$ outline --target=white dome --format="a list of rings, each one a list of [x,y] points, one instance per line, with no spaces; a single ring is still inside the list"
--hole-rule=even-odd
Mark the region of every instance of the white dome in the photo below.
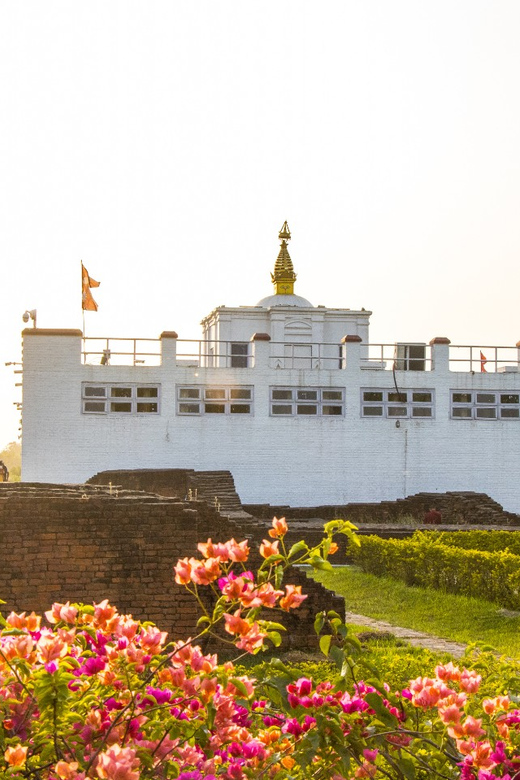
[[[305,308],[314,308],[312,304],[306,299],[300,296],[292,294],[274,294],[263,298],[255,305],[267,308],[279,306],[285,306]]]

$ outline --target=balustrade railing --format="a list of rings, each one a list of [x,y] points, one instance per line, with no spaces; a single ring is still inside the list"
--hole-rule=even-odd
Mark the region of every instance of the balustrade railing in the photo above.
[[[88,337],[82,341],[82,361],[87,365],[160,366],[164,357],[164,341],[156,339]],[[266,352],[267,367],[276,369],[321,370],[344,369],[349,359],[349,345],[334,343],[302,343],[269,341],[260,343]],[[254,368],[257,357],[258,342],[242,342],[175,339],[175,364],[180,367],[209,368]],[[359,364],[362,369],[389,371],[432,371],[435,367],[435,348],[425,344],[368,344],[358,343]],[[457,372],[488,373],[518,372],[520,368],[520,351],[518,347],[461,345],[448,345],[448,359],[449,371]]]

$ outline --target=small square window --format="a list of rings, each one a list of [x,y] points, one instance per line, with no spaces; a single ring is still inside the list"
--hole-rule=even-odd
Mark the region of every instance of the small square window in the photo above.
[[[407,393],[403,392],[388,392],[388,402],[395,402],[403,404],[407,402]]]
[[[492,407],[485,408],[487,407],[476,407],[476,417],[480,419],[496,419],[497,415],[497,409]]]
[[[472,409],[469,407],[457,407],[452,409],[452,416],[455,418],[472,418]]]
[[[137,413],[158,413],[158,404],[151,402],[143,402],[137,404]]]
[[[317,406],[310,404],[297,404],[297,415],[317,415]]]
[[[322,399],[325,401],[343,401],[343,396],[341,391],[322,390]]]
[[[132,394],[132,387],[112,387],[110,393],[112,398],[131,398]]]
[[[215,389],[207,388],[205,391],[205,398],[207,399],[214,400],[225,399],[226,396],[225,389]]]
[[[412,417],[432,417],[432,409],[429,407],[412,407]]]
[[[230,404],[230,414],[250,414],[250,404]]]
[[[179,414],[200,414],[200,404],[196,403],[179,403]]]
[[[179,398],[184,399],[200,399],[200,388],[179,388]]]
[[[230,399],[242,399],[251,400],[251,389],[243,388],[232,388],[230,391]]]
[[[306,400],[317,401],[317,390],[297,390],[297,400],[301,401]]]
[[[291,404],[272,404],[272,415],[292,415],[293,408]]]
[[[86,401],[84,404],[84,411],[90,413],[105,413],[106,407],[104,402],[94,401]]]
[[[454,392],[453,395],[453,403],[472,403],[472,393],[466,393]]]
[[[272,389],[272,396],[273,400],[292,400],[292,390],[286,390]]]
[[[415,403],[432,403],[432,392],[412,392],[412,401]]]
[[[519,400],[520,398],[519,394],[501,394],[500,397],[500,403],[503,404],[519,404]]]
[[[512,407],[501,408],[500,417],[503,418],[520,418],[520,409]]]
[[[379,417],[383,416],[383,406],[363,406],[363,416],[370,416]]]
[[[388,417],[407,417],[407,406],[388,406]]]
[[[322,414],[325,416],[331,415],[335,416],[342,415],[343,411],[342,406],[328,405],[322,405]]]
[[[102,386],[85,386],[84,389],[84,397],[91,397],[106,398],[106,394],[107,388]]]
[[[363,394],[363,400],[366,402],[383,402],[383,393],[374,391],[365,391]]]
[[[137,387],[137,398],[158,398],[158,387]]]
[[[476,398],[476,402],[479,404],[494,404],[496,401],[496,397],[494,393],[477,393]]]
[[[223,404],[210,403],[206,403],[204,409],[206,414],[225,414],[225,405]]]
[[[132,409],[132,404],[124,402],[112,402],[110,408],[111,412],[118,413],[131,413]]]

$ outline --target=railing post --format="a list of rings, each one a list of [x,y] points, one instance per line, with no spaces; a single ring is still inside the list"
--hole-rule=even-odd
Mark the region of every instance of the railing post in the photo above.
[[[357,335],[346,335],[341,340],[341,344],[343,345],[342,356],[342,363],[345,370],[349,372],[356,372],[360,369],[361,346],[362,338]]]
[[[449,346],[452,342],[446,337],[436,337],[430,341],[431,351],[431,371],[449,373]]]
[[[178,334],[173,331],[170,332],[162,332],[160,336],[161,344],[161,365],[166,365],[170,367],[176,367],[177,347],[177,342]]]
[[[257,369],[266,370],[269,368],[270,348],[270,344],[271,338],[269,334],[265,333],[254,333],[250,340],[252,345],[252,357],[254,361],[254,368]]]

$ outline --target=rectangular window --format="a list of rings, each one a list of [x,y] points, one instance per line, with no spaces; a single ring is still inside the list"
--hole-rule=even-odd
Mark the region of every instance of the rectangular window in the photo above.
[[[247,415],[252,414],[253,387],[227,387],[177,387],[177,415],[192,415],[215,414],[224,415],[228,414],[239,415]]]
[[[248,357],[249,345],[246,341],[246,343],[231,343],[231,368],[248,368]]]
[[[309,416],[313,417],[322,416],[343,416],[345,411],[344,390],[340,388],[303,388],[271,387],[270,396],[270,412],[272,416]]]
[[[136,415],[145,414],[160,414],[159,406],[160,386],[156,385],[149,385],[127,384],[123,385],[115,384],[91,384],[83,383],[82,388],[82,413],[89,414]]]
[[[361,411],[362,417],[373,417],[395,419],[411,418],[416,419],[424,419],[433,418],[433,390],[408,390],[398,391],[394,389],[381,390],[365,389],[361,391]]]
[[[451,396],[451,418],[456,419],[471,419],[475,420],[520,419],[520,394],[516,393],[503,392],[499,393],[482,391],[470,391],[466,392],[452,391]]]

